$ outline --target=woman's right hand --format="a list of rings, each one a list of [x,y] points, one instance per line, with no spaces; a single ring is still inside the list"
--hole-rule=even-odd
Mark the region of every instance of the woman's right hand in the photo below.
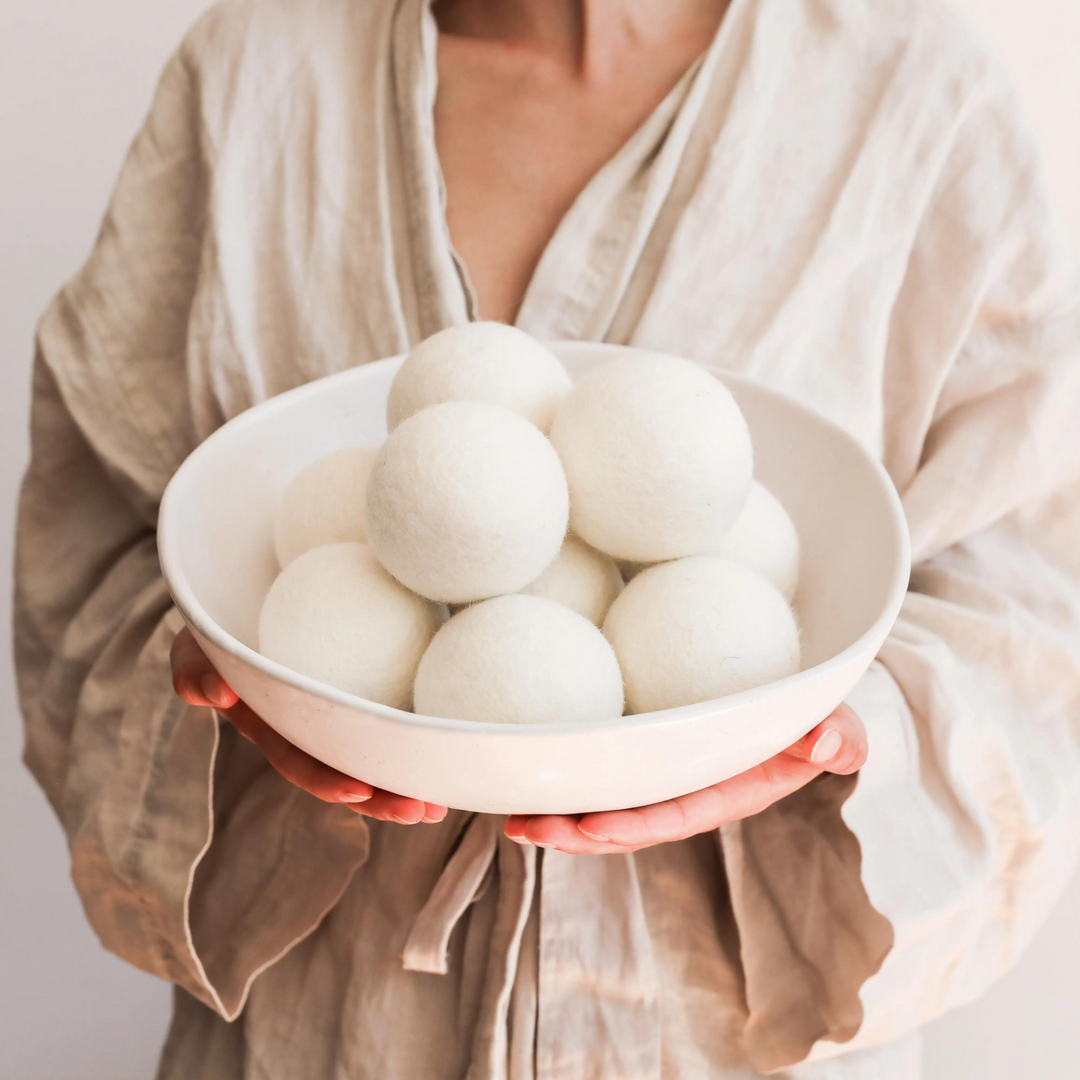
[[[245,704],[217,672],[186,626],[175,637],[170,654],[174,689],[183,700],[194,706],[211,707],[227,718],[240,733],[256,745],[270,764],[282,777],[325,802],[339,803],[364,816],[406,824],[439,822],[447,815],[447,808],[383,791],[331,768],[290,743]]]

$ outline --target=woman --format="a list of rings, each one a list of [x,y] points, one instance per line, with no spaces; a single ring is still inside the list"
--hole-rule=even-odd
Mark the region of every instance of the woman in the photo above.
[[[20,515],[17,632],[28,759],[69,833],[75,883],[106,946],[179,987],[159,1077],[543,1078],[874,1077],[902,1080],[918,1076],[918,1025],[978,993],[1009,965],[1038,925],[1070,870],[1080,799],[1080,558],[1075,551],[1080,396],[1078,275],[1059,244],[1033,150],[1007,86],[944,9],[914,0],[553,0],[335,0],[262,0],[218,6],[198,23],[168,67],[88,264],[43,317],[35,373],[34,448]],[[320,375],[405,350],[442,326],[478,317],[510,320],[539,337],[624,341],[728,366],[799,397],[848,428],[882,457],[904,499],[916,553],[910,594],[892,636],[847,703],[791,750],[749,774],[666,805],[576,819],[475,817],[380,791],[329,770],[280,740],[212,671],[172,609],[157,566],[153,525],[162,488],[185,455],[223,421],[258,401]]]

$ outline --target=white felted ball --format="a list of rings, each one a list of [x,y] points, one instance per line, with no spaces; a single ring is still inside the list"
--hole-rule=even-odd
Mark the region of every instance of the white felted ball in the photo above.
[[[448,328],[421,342],[404,361],[391,386],[387,408],[388,429],[392,430],[403,420],[426,407],[449,401],[478,401],[500,405],[520,414],[547,433],[559,404],[572,385],[569,375],[553,353],[523,331],[498,322],[477,322]]]
[[[749,565],[765,577],[791,602],[798,585],[800,558],[799,537],[793,522],[778,499],[758,481],[751,483],[745,506],[733,525],[718,542],[714,543],[707,553]]]
[[[561,604],[545,598],[520,594],[500,597],[469,606],[450,619],[435,636],[420,662],[415,685],[415,710],[423,715],[488,722],[539,724],[588,721],[619,717],[623,709],[622,676],[614,653],[601,632],[591,622]]]
[[[624,676],[628,710],[636,714],[711,700],[781,679],[800,670],[800,641],[795,617],[781,594],[759,573],[741,564],[708,556],[699,556],[656,565],[635,577],[614,602],[605,621],[604,632],[614,648]]]
[[[263,655],[295,671],[355,695],[400,709],[410,709],[415,673],[421,657],[443,619],[442,609],[408,591],[385,571],[366,544],[346,543],[314,548],[292,561],[276,578],[263,604],[259,624],[259,648]]]
[[[368,485],[366,515],[369,542],[388,571],[406,586],[435,601],[462,603],[518,591],[534,580],[557,555],[567,528],[569,491],[557,454],[541,432],[521,416],[498,406],[469,402],[453,402],[428,407],[403,422],[393,431],[378,454]]]
[[[733,397],[715,377],[688,360],[642,352],[603,363],[580,379],[559,408],[550,437],[563,463],[571,493],[571,528],[588,543],[618,559],[649,563],[701,553],[732,523],[741,511],[752,475],[753,456],[748,427]]]
[[[529,585],[522,592],[531,595],[542,596],[560,603],[588,619],[597,626],[601,625],[607,612],[623,585],[622,577],[613,559],[586,544],[576,536],[566,536],[557,558]]]
[[[325,455],[303,469],[287,486],[277,505],[273,522],[274,544],[279,566],[283,568],[304,552],[316,547],[343,542],[365,542],[364,505],[367,482],[377,449],[365,447],[351,447]]]

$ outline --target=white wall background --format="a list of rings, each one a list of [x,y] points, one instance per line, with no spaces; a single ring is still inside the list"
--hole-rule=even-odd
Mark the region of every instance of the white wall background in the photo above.
[[[27,455],[26,409],[33,324],[53,293],[81,262],[89,249],[121,157],[144,112],[161,65],[205,0],[0,0],[0,565],[10,566],[15,491]],[[141,1080],[152,1075],[167,1018],[168,987],[104,953],[85,923],[68,877],[65,845],[44,800],[19,764],[21,741],[10,660],[10,586],[6,570],[0,582],[0,1071],[6,1080]],[[1080,994],[1080,879],[1017,968],[981,1001],[931,1025],[926,1036],[926,1080],[1015,1080],[1020,1077],[1066,1080],[1080,1075],[1080,1028],[1075,1013]],[[1043,143],[1060,207],[1080,239],[1080,6],[1071,0],[960,0],[1014,74]]]

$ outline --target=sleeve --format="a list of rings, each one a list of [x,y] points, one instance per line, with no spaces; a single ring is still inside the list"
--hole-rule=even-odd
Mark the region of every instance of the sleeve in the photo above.
[[[756,817],[724,827],[721,838],[740,940],[748,1014],[743,1043],[755,1067],[766,1072],[885,1044],[982,993],[1016,961],[1069,879],[1080,840],[1080,346],[1080,274],[1063,230],[1052,214],[1037,154],[1010,88],[985,83],[967,104],[928,192],[889,322],[883,403],[885,462],[902,498],[912,538],[913,569],[902,613],[874,664],[848,698],[869,729],[869,760],[856,779],[825,776]]]
[[[850,699],[868,724],[871,753],[842,816],[861,846],[863,883],[872,905],[890,920],[896,940],[878,972],[862,987],[863,1021],[848,1044],[818,1043],[814,1058],[887,1042],[980,995],[1016,961],[1060,894],[1073,869],[1080,835],[1080,387],[1080,276],[1065,231],[1052,214],[1036,150],[1011,92],[1003,87],[973,109],[960,128],[919,231],[892,317],[889,352],[887,463],[901,493],[913,541],[913,568],[908,597],[878,660]]]
[[[325,804],[281,780],[248,744],[209,710],[189,707],[172,694],[168,649],[181,624],[159,573],[154,531],[158,503],[167,481],[194,444],[186,360],[189,326],[199,287],[213,154],[200,113],[200,77],[197,62],[184,47],[166,68],[147,122],[131,148],[90,261],[48,309],[39,326],[33,385],[31,462],[21,490],[16,549],[15,645],[20,697],[26,725],[25,759],[67,831],[74,881],[90,921],[105,946],[143,969],[176,983],[230,1020],[238,1015],[254,977],[317,926],[367,856],[368,836],[364,821],[346,808]]]

